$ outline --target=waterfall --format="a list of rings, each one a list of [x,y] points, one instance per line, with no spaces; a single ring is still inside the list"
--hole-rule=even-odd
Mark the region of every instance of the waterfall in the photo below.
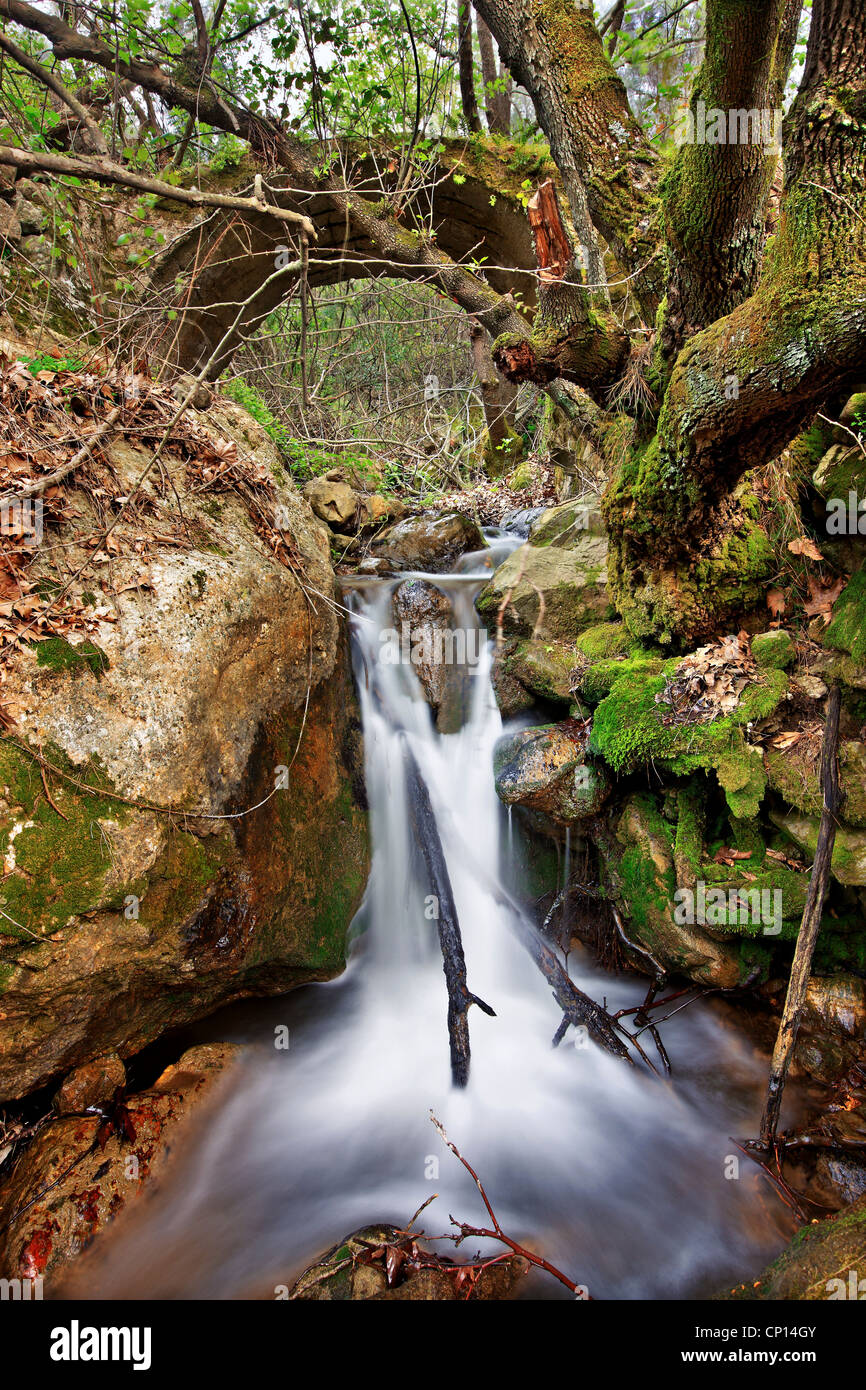
[[[485,1216],[474,1183],[442,1145],[428,1118],[432,1109],[481,1176],[505,1231],[543,1253],[600,1299],[700,1297],[759,1268],[784,1240],[768,1221],[757,1174],[742,1157],[739,1178],[731,1177],[732,1136],[756,1132],[764,1071],[749,1045],[701,1003],[663,1025],[675,1077],[667,1084],[570,1034],[557,1050],[550,1043],[561,1017],[547,985],[516,937],[509,858],[520,849],[520,818],[512,826],[493,790],[492,755],[503,726],[490,683],[492,649],[484,643],[471,675],[466,721],[458,733],[439,735],[411,665],[380,660],[397,579],[359,583],[351,593],[354,656],[363,720],[373,859],[367,894],[353,929],[350,964],[341,979],[226,1013],[211,1023],[209,1036],[257,1043],[215,1112],[190,1136],[171,1178],[109,1236],[88,1278],[88,1296],[271,1297],[317,1254],[359,1225],[381,1219],[403,1225],[432,1192],[440,1194],[420,1223],[431,1233],[449,1229],[449,1215],[483,1223]],[[496,1018],[470,1009],[472,1063],[466,1090],[451,1087],[442,961],[423,866],[412,839],[406,796],[404,740],[408,741],[429,792],[462,930],[469,989],[494,1007]],[[603,974],[584,951],[568,958],[575,984],[612,1009],[637,1004],[646,992],[646,980]],[[475,625],[473,598],[489,572],[475,555],[449,576],[427,576],[450,596],[457,624]],[[525,1283],[528,1298],[569,1296],[553,1281],[535,1273]],[[269,1040],[278,1024],[291,1025],[291,1048],[277,1054]]]

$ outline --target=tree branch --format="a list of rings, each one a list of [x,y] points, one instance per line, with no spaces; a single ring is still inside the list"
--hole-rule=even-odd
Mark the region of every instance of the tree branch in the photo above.
[[[51,72],[12,41],[5,32],[0,32],[0,46],[15,62],[19,66],[29,73],[50,90],[76,117],[87,130],[90,135],[98,154],[108,155],[108,146],[96,122],[82,104],[65,86],[55,74]]]

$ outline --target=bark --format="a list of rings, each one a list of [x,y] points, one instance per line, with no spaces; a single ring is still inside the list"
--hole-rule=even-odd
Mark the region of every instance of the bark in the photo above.
[[[622,269],[635,277],[630,286],[648,322],[652,322],[664,290],[660,259],[657,188],[659,159],[630,110],[624,86],[610,62],[593,21],[592,8],[569,0],[477,0],[476,9],[496,38],[502,58],[515,79],[529,92],[563,181],[564,189],[578,225],[584,198],[593,225],[608,244]]]
[[[484,87],[485,111],[488,129],[491,134],[499,134],[507,136],[510,132],[510,78],[501,91],[500,86],[506,83],[506,72],[498,70],[492,35],[484,20],[478,16],[476,24]]]
[[[539,306],[531,334],[503,334],[493,346],[493,361],[509,381],[530,381],[544,386],[559,376],[584,386],[600,402],[623,368],[629,349],[628,337],[610,311],[594,308],[582,282],[569,236],[564,226],[554,185],[547,179],[529,201],[528,213],[539,269]]]
[[[815,0],[804,80],[784,126],[785,188],[778,233],[767,253],[755,292],[729,314],[692,337],[676,360],[653,442],[626,463],[603,504],[610,532],[612,594],[633,632],[685,645],[712,629],[720,615],[724,582],[714,585],[712,568],[732,489],[746,471],[775,458],[827,399],[857,387],[866,353],[866,195],[861,174],[866,161],[866,9],[856,0]],[[710,565],[697,585],[697,559],[702,555]]]
[[[801,0],[708,0],[705,56],[692,93],[688,129],[680,129],[681,146],[664,183],[662,197],[663,221],[671,268],[661,342],[665,355],[675,354],[687,338],[733,310],[754,291],[758,279],[766,230],[765,206],[779,158],[778,145],[781,139],[781,98],[791,61]],[[722,112],[724,123],[713,118],[712,112]],[[719,134],[726,136],[722,143],[710,142]]]
[[[476,99],[472,37],[472,15],[470,0],[458,0],[458,54],[459,82],[464,120],[470,133],[480,133],[482,128]]]
[[[495,1017],[494,1009],[468,990],[462,939],[448,871],[435,818],[426,785],[408,744],[404,739],[407,789],[409,808],[417,846],[424,860],[438,908],[437,924],[449,1001],[447,1017],[453,1084],[464,1088],[468,1081],[470,1062],[468,1011],[473,1003],[489,1015]]]
[[[493,477],[502,473],[519,451],[520,441],[514,430],[514,418],[517,389],[498,373],[494,363],[489,335],[477,319],[470,322],[470,343],[476,375],[480,386],[488,443],[485,451],[487,470]]]

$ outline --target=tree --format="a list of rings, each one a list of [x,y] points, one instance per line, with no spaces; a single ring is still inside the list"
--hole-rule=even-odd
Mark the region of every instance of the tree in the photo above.
[[[299,23],[275,14],[246,71],[200,57],[198,75],[177,58],[182,48],[142,20],[120,41],[101,12],[77,26],[19,0],[0,0],[0,13],[50,49],[55,74],[115,84],[114,110],[135,90],[158,104],[181,134],[192,116],[203,141],[219,130],[245,141],[280,204],[308,216],[315,230],[310,273],[320,278],[383,272],[429,283],[465,309],[493,340],[493,359],[510,382],[530,380],[555,393],[562,382],[605,450],[599,419],[615,403],[632,413],[627,449],[619,441],[603,506],[610,534],[612,597],[634,634],[685,647],[758,599],[771,571],[740,486],[748,471],[775,458],[819,412],[851,393],[866,376],[866,10],[859,0],[814,0],[803,72],[780,131],[784,174],[779,207],[777,111],[790,78],[802,0],[705,0],[705,42],[679,143],[638,120],[619,70],[625,33],[634,48],[672,29],[684,7],[671,4],[637,34],[624,5],[598,23],[587,0],[478,0],[475,6],[516,89],[527,94],[550,150],[561,200],[548,199],[544,234],[551,245],[563,234],[570,254],[540,266],[537,303],[515,294],[507,268],[471,261],[476,246],[457,230],[477,227],[481,243],[513,176],[503,152],[447,148],[446,71],[460,76],[467,124],[475,130],[466,78],[468,9],[461,10],[460,63],[445,53],[445,31],[434,7],[381,4],[369,14],[349,6],[329,15],[307,6]],[[249,213],[225,278],[211,271],[195,289],[196,330],[181,339],[188,358],[201,358],[221,320],[207,305],[227,298],[226,283],[266,281],[266,256],[243,251],[250,227],[263,245],[274,238],[267,212]],[[396,55],[404,78],[398,107],[385,76]],[[225,25],[265,23],[254,7],[222,19]],[[111,179],[110,161],[98,152],[90,156],[94,178]],[[377,48],[359,41],[361,19],[377,28]],[[194,12],[179,6],[189,36],[203,33]],[[330,44],[336,61],[324,72],[315,55]],[[6,147],[0,161],[13,164],[25,156]],[[358,151],[362,107],[366,153]],[[609,287],[600,271],[606,247]],[[39,160],[38,139],[26,158]]]

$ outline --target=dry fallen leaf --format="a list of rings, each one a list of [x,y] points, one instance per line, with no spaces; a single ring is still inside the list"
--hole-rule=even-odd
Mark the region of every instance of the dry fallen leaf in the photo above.
[[[796,555],[804,555],[810,558],[820,561],[823,557],[814,542],[809,537],[799,537],[789,542],[787,547],[790,552]]]

